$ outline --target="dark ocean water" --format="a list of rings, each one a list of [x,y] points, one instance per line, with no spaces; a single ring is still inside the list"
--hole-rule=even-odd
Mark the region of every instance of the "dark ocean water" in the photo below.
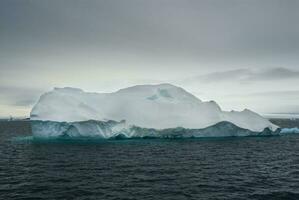
[[[50,141],[32,140],[30,136],[30,127],[28,122],[1,122],[0,127],[0,199],[118,199],[136,199],[140,200],[151,199],[239,199],[299,199],[299,135],[294,135],[279,137],[217,138],[211,139],[168,139],[110,140],[106,141],[96,140],[54,140]]]

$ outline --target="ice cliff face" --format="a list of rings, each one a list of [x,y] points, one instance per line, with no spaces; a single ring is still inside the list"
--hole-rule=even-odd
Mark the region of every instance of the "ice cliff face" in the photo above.
[[[123,128],[112,131],[114,134],[121,130],[128,130],[133,126],[148,129],[162,130],[165,129],[174,129],[178,127],[182,127],[186,129],[204,129],[223,122],[227,122],[245,130],[252,132],[262,132],[266,129],[272,131],[276,131],[277,127],[261,116],[247,109],[241,112],[234,111],[230,112],[222,111],[215,101],[203,102],[183,89],[169,84],[161,84],[159,85],[139,85],[123,89],[113,93],[88,93],[79,89],[69,88],[55,88],[53,91],[43,94],[38,102],[31,111],[31,120],[40,121],[65,122],[71,124],[78,122],[89,121],[106,122],[110,121],[121,122]],[[37,132],[46,131],[45,127],[41,127],[43,123],[38,123],[40,126],[34,126],[33,130],[34,134],[42,134]],[[53,129],[51,133],[55,135],[58,131]],[[80,133],[88,131],[88,129],[82,129]],[[105,138],[109,138],[109,132]],[[89,130],[89,135],[93,130]]]

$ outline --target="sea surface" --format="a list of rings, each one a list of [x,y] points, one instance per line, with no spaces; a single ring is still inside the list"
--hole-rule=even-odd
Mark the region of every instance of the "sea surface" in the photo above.
[[[13,199],[95,199],[112,200],[116,199],[161,200],[166,199],[173,200],[192,199],[196,200],[205,199],[229,199],[244,200],[261,199],[265,200],[274,199],[299,199],[299,135],[267,137],[240,137],[204,139],[137,139],[115,140],[93,140],[89,139],[79,140],[36,140],[31,137],[29,121],[0,122],[0,199],[6,200]]]

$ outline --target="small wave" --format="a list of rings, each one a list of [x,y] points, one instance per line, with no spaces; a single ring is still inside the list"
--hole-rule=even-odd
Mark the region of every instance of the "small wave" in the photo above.
[[[265,199],[275,199],[279,200],[281,199],[294,200],[298,200],[299,198],[299,193],[290,192],[286,191],[281,191],[283,192],[274,192],[262,194],[255,194],[251,195],[251,198],[254,199],[264,200]]]
[[[22,142],[20,143],[30,142],[34,140],[34,136],[17,136],[19,137],[14,137],[10,140],[13,142]]]
[[[109,140],[104,140],[103,138],[95,137],[44,137],[26,136],[19,136],[11,139],[10,141],[16,143],[77,143],[75,142],[82,143],[82,142],[91,143],[106,142]]]

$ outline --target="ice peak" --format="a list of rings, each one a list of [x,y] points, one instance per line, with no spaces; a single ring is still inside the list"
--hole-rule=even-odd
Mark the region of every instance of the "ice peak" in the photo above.
[[[63,88],[58,87],[54,87],[54,91],[59,92],[84,92],[82,89],[70,87],[61,87]]]
[[[135,91],[144,90],[165,89],[183,89],[181,88],[168,83],[163,83],[161,84],[151,84],[137,85],[126,88],[121,89],[117,92],[128,91]]]
[[[241,112],[245,113],[250,114],[255,114],[255,112],[251,111],[251,110],[246,108],[247,109],[245,109]]]
[[[164,84],[148,85],[138,85],[122,89],[116,92],[117,94],[124,95],[131,95],[144,99],[158,101],[182,102],[202,102],[198,98],[189,93],[182,88],[173,85],[168,83],[162,83]]]

